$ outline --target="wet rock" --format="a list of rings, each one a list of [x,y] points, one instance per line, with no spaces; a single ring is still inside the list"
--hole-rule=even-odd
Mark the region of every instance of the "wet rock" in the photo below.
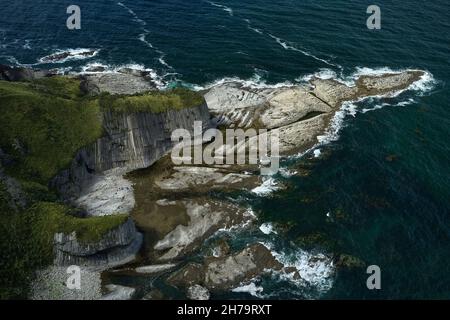
[[[227,189],[244,187],[247,182],[255,184],[258,180],[257,177],[247,174],[240,174],[218,169],[219,168],[201,167],[173,167],[174,172],[169,177],[162,177],[154,182],[160,188],[164,190],[182,191],[195,189],[195,190],[199,190],[203,187],[210,189],[213,188]]]
[[[199,284],[210,290],[229,290],[244,282],[248,281],[259,275],[270,270],[281,270],[283,265],[275,259],[268,248],[261,244],[254,244],[235,254],[219,258],[206,258],[203,265],[190,263],[185,267],[169,277],[168,282],[172,285],[186,287],[195,284]]]
[[[359,258],[357,257],[345,254],[340,254],[335,263],[336,267],[343,269],[353,269],[364,268],[367,264]]]
[[[165,298],[163,293],[159,290],[158,289],[154,289],[149,292],[149,293],[144,296],[142,300],[163,300]]]
[[[135,288],[128,287],[117,285],[111,284],[104,287],[110,292],[102,297],[98,300],[132,300],[136,292]]]
[[[107,70],[105,66],[99,65],[95,65],[90,67],[89,67],[85,69],[86,72],[90,72],[94,73],[101,72],[105,72]]]
[[[60,62],[65,60],[69,58],[81,57],[83,58],[92,57],[96,55],[98,51],[94,50],[86,49],[87,50],[66,51],[57,52],[53,54],[51,54],[40,59],[41,62],[45,63],[49,63]]]
[[[220,201],[211,200],[207,202],[199,202],[195,200],[186,200],[182,202],[190,219],[188,225],[180,225],[155,244],[154,249],[158,251],[166,251],[160,258],[160,260],[171,260],[179,257],[195,249],[207,238],[219,230],[225,228],[229,228],[254,219],[253,215],[249,215],[248,211],[237,206]]]
[[[335,80],[314,78],[310,82],[311,87],[305,86],[288,86],[279,88],[259,89],[249,88],[237,83],[232,82],[219,85],[210,89],[205,95],[208,106],[217,124],[232,128],[240,127],[244,128],[267,129],[279,128],[280,136],[280,153],[285,154],[305,150],[318,142],[317,137],[324,133],[336,111],[340,109],[343,102],[355,100],[370,96],[390,94],[405,89],[410,85],[421,78],[424,73],[420,71],[408,71],[400,73],[375,76],[361,76],[352,87]],[[257,137],[249,145],[255,145]]]
[[[230,246],[228,243],[225,239],[221,238],[214,243],[212,248],[211,249],[211,254],[212,256],[217,258],[226,256],[227,255],[230,253]]]
[[[175,266],[176,268],[176,264],[160,264],[162,265],[158,265],[142,266],[135,269],[135,272],[145,274],[151,274],[163,272],[174,268]]]
[[[204,281],[205,272],[204,265],[197,263],[190,263],[185,266],[168,277],[167,283],[173,286],[181,287],[185,287],[192,286],[199,283],[203,283]]]

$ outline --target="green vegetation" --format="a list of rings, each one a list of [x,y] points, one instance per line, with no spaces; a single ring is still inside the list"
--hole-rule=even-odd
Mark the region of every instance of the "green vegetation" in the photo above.
[[[175,88],[168,91],[154,91],[143,94],[128,96],[120,96],[102,95],[100,99],[100,103],[102,111],[112,111],[116,113],[130,113],[145,112],[160,113],[172,109],[179,110],[185,108],[189,108],[199,106],[203,104],[204,100],[202,95],[196,92],[183,88]]]
[[[52,77],[29,82],[12,82],[0,81],[0,148],[11,158],[4,170],[6,174],[14,178],[19,182],[27,200],[28,207],[15,210],[10,207],[10,196],[0,178],[0,299],[26,298],[35,270],[46,266],[52,262],[54,234],[58,232],[69,233],[76,232],[79,241],[87,243],[98,241],[109,231],[124,223],[128,219],[127,215],[118,215],[106,217],[80,218],[75,217],[73,209],[58,203],[58,196],[48,188],[49,182],[57,173],[68,167],[79,149],[93,142],[102,135],[101,112],[109,110],[120,113],[127,112],[162,112],[172,108],[179,109],[201,105],[204,101],[200,94],[179,87],[166,92],[150,92],[145,94],[130,96],[112,96],[104,93],[99,97],[86,96],[81,92],[79,80],[66,77]]]
[[[3,197],[4,187],[2,195],[0,218],[2,222],[0,226],[0,299],[17,298],[25,298],[29,288],[29,284],[34,274],[34,270],[44,267],[52,262],[53,254],[53,239],[55,233],[62,232],[67,234],[75,231],[79,240],[87,243],[100,240],[107,232],[122,224],[128,219],[128,215],[118,215],[105,217],[79,218],[70,215],[72,209],[60,204],[44,202],[37,203],[22,212],[15,212],[4,205]]]
[[[98,101],[78,96],[79,92],[74,87],[74,80],[68,80],[64,78],[42,79],[35,83],[11,83],[0,81],[0,111],[2,115],[0,119],[0,145],[5,152],[15,158],[17,164],[8,170],[14,169],[14,176],[46,184],[55,174],[69,165],[77,151],[82,147],[94,141],[101,136],[102,131]],[[61,96],[55,93],[61,91]]]

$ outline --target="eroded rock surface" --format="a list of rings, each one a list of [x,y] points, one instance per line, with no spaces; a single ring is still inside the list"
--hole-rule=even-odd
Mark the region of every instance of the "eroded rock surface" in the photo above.
[[[66,266],[75,265],[95,268],[100,269],[107,269],[133,261],[141,246],[143,237],[141,233],[137,232],[133,221],[129,218],[125,223],[107,233],[98,241],[91,243],[84,243],[78,240],[75,232],[69,235],[60,233],[56,234],[54,239],[55,249],[55,265]]]
[[[228,229],[246,222],[251,221],[254,217],[246,210],[230,203],[215,200],[211,200],[207,202],[196,200],[184,200],[180,202],[185,206],[187,215],[189,216],[189,223],[186,225],[179,225],[162,239],[155,244],[154,249],[158,251],[163,251],[167,250],[160,258],[160,260],[171,260],[177,258],[198,247],[205,239],[221,229]]]
[[[283,154],[306,149],[317,141],[317,136],[324,133],[336,111],[340,109],[343,102],[378,95],[388,95],[408,87],[424,75],[423,71],[407,71],[399,73],[392,73],[376,76],[361,76],[352,87],[332,79],[326,80],[315,78],[310,81],[310,86],[296,86],[268,89],[257,89],[245,87],[238,83],[225,83],[212,88],[204,95],[209,108],[217,123],[230,128],[241,127],[239,128],[271,129],[280,128],[280,152]]]
[[[211,290],[226,290],[231,289],[243,282],[248,281],[259,275],[271,270],[281,270],[284,266],[273,257],[270,251],[263,245],[258,243],[250,246],[239,252],[228,256],[217,258],[209,258],[202,264],[191,263],[172,275],[167,281],[172,285],[182,287],[196,285],[201,285]]]

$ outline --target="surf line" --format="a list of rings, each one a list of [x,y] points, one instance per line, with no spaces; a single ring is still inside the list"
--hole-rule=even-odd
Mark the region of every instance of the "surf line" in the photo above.
[[[147,41],[146,37],[150,34],[149,30],[144,27],[148,24],[138,16],[133,10],[123,3],[121,2],[117,2],[117,5],[121,6],[123,8],[128,11],[129,14],[133,16],[133,20],[141,25],[142,33],[138,36],[138,40],[142,42],[147,46],[153,50],[161,56],[158,58],[158,62],[163,66],[168,68],[172,70],[174,70],[174,68],[165,61],[166,54],[153,45],[151,42]]]
[[[228,14],[231,16],[234,16],[234,13],[232,9],[231,8],[224,5],[221,5],[211,1],[206,1],[204,2],[208,3],[213,6],[220,8],[225,11],[229,13]]]
[[[268,36],[275,40],[276,42],[286,50],[289,50],[299,52],[306,56],[308,56],[316,60],[324,63],[330,66],[336,67],[342,71],[343,67],[337,64],[331,62],[322,58],[320,58],[304,50],[300,49],[297,48],[291,45],[286,41],[269,33],[268,32]]]

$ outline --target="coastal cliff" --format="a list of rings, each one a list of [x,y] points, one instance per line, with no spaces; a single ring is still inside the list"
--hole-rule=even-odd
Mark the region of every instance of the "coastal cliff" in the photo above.
[[[145,261],[176,265],[182,259],[200,249],[208,239],[221,231],[249,227],[257,218],[250,208],[234,203],[225,197],[216,197],[209,192],[216,189],[225,195],[233,191],[258,193],[262,182],[267,183],[258,173],[258,166],[227,166],[223,165],[191,167],[173,165],[167,155],[173,147],[170,134],[176,129],[186,129],[193,135],[195,121],[202,121],[205,130],[216,125],[226,128],[261,128],[280,131],[280,150],[282,155],[303,152],[317,143],[345,103],[375,95],[390,95],[406,89],[423,76],[422,71],[412,71],[369,77],[361,77],[351,86],[332,80],[314,79],[303,85],[269,88],[250,88],[231,82],[212,87],[201,94],[180,88],[166,91],[147,91],[151,86],[143,75],[127,74],[108,75],[106,80],[102,75],[86,77],[55,77],[45,73],[3,68],[0,94],[5,110],[2,120],[0,183],[4,216],[14,212],[18,220],[9,222],[13,226],[25,224],[21,217],[33,217],[25,233],[40,236],[29,240],[43,246],[35,249],[47,253],[45,260],[27,267],[45,269],[51,260],[53,268],[76,264],[94,272],[99,284],[100,272],[133,261],[145,242]],[[220,245],[212,245],[212,258],[207,256],[199,264],[186,267],[195,277],[188,281],[176,273],[166,281],[183,289],[204,287],[208,290],[227,290],[271,270],[298,280],[302,271],[279,261],[269,248],[251,243],[232,252],[225,236],[218,238]],[[65,272],[57,271],[59,278],[53,277],[50,269],[46,269],[33,287],[46,289],[46,284],[61,282]],[[228,264],[245,271],[243,276],[225,273],[226,281],[219,279],[210,280],[215,270],[223,270]],[[308,265],[312,272],[324,264],[331,265],[332,257],[308,255]],[[33,297],[47,297],[40,289],[36,290]],[[129,93],[123,80],[131,78]],[[334,269],[326,268],[326,276],[331,278]],[[149,168],[150,177],[137,170]],[[159,270],[160,264],[146,268]],[[27,270],[26,278],[35,270]],[[89,296],[99,298],[99,292]],[[215,121],[210,122],[210,112]],[[247,260],[248,252],[253,258]]]
[[[78,77],[56,76],[50,72],[0,66],[0,103],[2,107],[0,168],[2,244],[17,243],[21,250],[2,246],[2,290],[0,294],[5,297],[23,297],[36,269],[44,268],[49,264],[64,266],[75,264],[86,267],[91,270],[104,270],[134,260],[141,246],[143,237],[131,219],[124,219],[134,206],[133,186],[122,176],[128,172],[150,166],[172,148],[171,131],[182,128],[193,131],[193,122],[197,120],[209,125],[209,112],[202,96],[183,88],[164,91],[138,91],[133,95],[110,94],[104,91],[100,94],[86,92],[85,79]],[[9,233],[20,228],[20,235]],[[12,268],[18,264],[24,265],[22,269]],[[42,281],[51,282],[48,277]],[[123,89],[128,84],[121,84]]]

